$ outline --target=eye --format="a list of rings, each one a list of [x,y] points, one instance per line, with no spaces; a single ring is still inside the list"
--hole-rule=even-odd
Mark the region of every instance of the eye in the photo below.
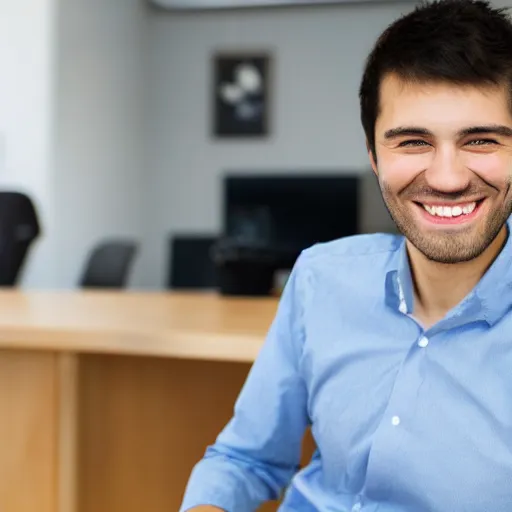
[[[491,139],[476,139],[466,143],[466,145],[475,146],[480,146],[487,145],[498,144],[497,140]]]
[[[419,139],[415,139],[417,140],[410,140],[402,141],[399,145],[399,147],[418,147],[427,146],[429,145],[426,141]]]

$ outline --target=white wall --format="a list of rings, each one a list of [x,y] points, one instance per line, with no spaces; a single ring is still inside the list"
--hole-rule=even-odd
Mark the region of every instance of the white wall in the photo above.
[[[160,286],[165,280],[167,239],[170,232],[176,230],[217,231],[220,226],[220,175],[226,170],[296,171],[329,170],[365,171],[369,168],[360,124],[357,91],[365,58],[378,34],[408,6],[403,4],[372,5],[327,7],[183,14],[154,10],[150,16],[149,35],[150,82],[147,91],[149,100],[148,115],[147,149],[153,174],[150,182],[154,223],[147,242],[152,251],[144,260],[144,278],[147,285]],[[266,141],[214,141],[210,135],[210,56],[215,49],[269,48],[274,56],[272,134]]]
[[[85,257],[92,246],[105,237],[114,236],[129,236],[140,240],[143,229],[143,201],[145,182],[148,171],[144,164],[144,116],[143,91],[147,78],[143,68],[147,13],[145,0],[59,0],[56,98],[56,170],[54,182],[57,217],[56,225],[57,247],[59,266],[55,285],[62,287],[75,286],[83,267]],[[133,278],[135,284],[139,281],[137,266]]]
[[[31,195],[37,206],[45,236],[37,242],[29,256],[23,277],[23,285],[33,287],[47,287],[54,283],[56,266],[53,242],[54,224],[54,192],[52,188],[52,128],[55,33],[54,29],[55,15],[54,0],[25,0],[7,1],[0,1],[0,68],[2,72],[0,83],[0,188],[21,190]]]

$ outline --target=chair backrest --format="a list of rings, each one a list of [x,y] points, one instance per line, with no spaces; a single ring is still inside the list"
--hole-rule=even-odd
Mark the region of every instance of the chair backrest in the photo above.
[[[32,200],[26,195],[21,192],[0,192],[0,286],[15,286],[18,282],[24,264],[28,255],[29,249],[33,242],[40,235],[40,227],[38,217]]]
[[[113,240],[103,242],[93,249],[88,258],[80,283],[83,288],[122,288],[126,287],[131,267],[137,251],[137,245],[134,241],[124,240]]]
[[[204,289],[215,288],[217,285],[217,272],[212,258],[211,249],[217,240],[217,237],[209,235],[177,235],[170,238],[170,265],[168,277],[168,287],[175,289]]]

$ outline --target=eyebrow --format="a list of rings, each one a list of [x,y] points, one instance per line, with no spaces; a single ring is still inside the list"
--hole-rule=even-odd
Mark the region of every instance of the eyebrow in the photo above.
[[[483,126],[476,126],[461,130],[458,135],[462,137],[467,135],[482,134],[493,134],[508,137],[512,137],[512,128],[504,125],[487,125]]]
[[[463,137],[468,135],[487,134],[493,134],[508,137],[512,137],[512,128],[504,125],[483,125],[481,126],[474,126],[463,129],[458,132],[458,137]],[[407,126],[405,127],[398,127],[386,131],[384,135],[385,139],[389,140],[406,136],[428,136],[432,137],[434,134],[429,130],[424,128],[412,126]]]
[[[389,140],[399,137],[408,136],[432,136],[433,134],[432,132],[424,128],[409,126],[411,127],[399,127],[388,130],[385,132],[384,137]]]

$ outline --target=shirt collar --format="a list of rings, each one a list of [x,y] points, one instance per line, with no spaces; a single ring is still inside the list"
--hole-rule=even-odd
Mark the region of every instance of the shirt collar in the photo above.
[[[452,310],[446,318],[446,322],[457,318],[457,323],[466,323],[472,321],[484,320],[491,326],[501,319],[506,312],[512,308],[512,236],[508,235],[512,228],[512,217],[507,222],[507,241],[498,256],[476,286],[461,303]],[[386,277],[386,303],[391,307],[405,314],[411,314],[413,310],[413,285],[405,238],[402,237],[401,243],[392,257]]]

